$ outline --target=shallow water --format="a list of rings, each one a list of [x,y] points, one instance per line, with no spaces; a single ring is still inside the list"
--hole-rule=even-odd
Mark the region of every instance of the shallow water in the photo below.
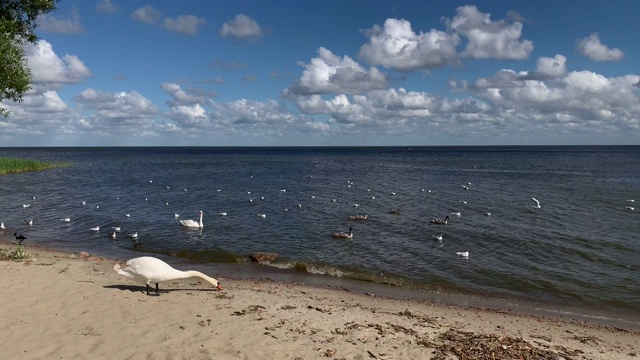
[[[350,279],[383,284],[427,294],[473,295],[558,309],[569,306],[579,313],[640,319],[640,221],[631,199],[640,201],[640,147],[416,147],[408,148],[104,148],[0,149],[0,156],[71,162],[73,167],[0,177],[0,218],[9,228],[0,236],[9,239],[14,232],[23,233],[30,243],[124,258],[146,254],[174,257],[227,273],[300,278],[319,273],[329,283],[339,284]],[[278,261],[268,265],[248,264],[248,255],[255,250],[280,253]],[[174,217],[197,219],[199,210],[204,210],[204,229],[185,229]],[[354,226],[354,240],[332,239],[332,231],[346,231]],[[137,230],[144,249],[134,249],[127,234]],[[447,226],[429,224],[429,219],[451,216]],[[115,242],[106,235],[114,225],[122,228]],[[347,215],[369,214],[368,221],[348,221]],[[458,257],[455,252],[469,250],[469,259]],[[542,208],[533,208],[532,196],[540,200]],[[23,220],[34,218],[33,226],[24,225]],[[388,213],[399,208],[400,216]],[[88,230],[99,225],[99,233]],[[60,221],[70,216],[70,224]],[[442,242],[433,238],[441,233]]]

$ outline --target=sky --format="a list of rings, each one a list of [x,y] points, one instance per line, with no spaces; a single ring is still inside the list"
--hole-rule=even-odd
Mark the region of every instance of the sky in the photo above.
[[[593,145],[640,144],[640,26],[640,1],[610,0],[417,1],[322,0],[316,1],[269,0],[261,1],[175,0],[60,0],[58,9],[38,20],[38,45],[25,44],[25,52],[32,77],[32,87],[19,104],[5,100],[0,105],[11,112],[10,118],[0,118],[0,146],[416,146],[469,145]]]

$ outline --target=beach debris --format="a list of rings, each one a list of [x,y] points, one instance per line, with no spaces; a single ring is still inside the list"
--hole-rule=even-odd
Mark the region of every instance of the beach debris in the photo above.
[[[279,254],[275,253],[263,252],[254,252],[250,254],[250,258],[252,261],[259,262],[267,262],[274,261],[278,258]]]

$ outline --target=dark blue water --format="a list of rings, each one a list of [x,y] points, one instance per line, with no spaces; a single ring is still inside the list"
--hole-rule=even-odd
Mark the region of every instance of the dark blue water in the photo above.
[[[8,228],[0,236],[7,241],[15,231],[28,237],[28,242],[66,250],[87,251],[107,256],[130,257],[146,254],[159,254],[216,266],[221,265],[253,273],[315,274],[380,283],[423,292],[469,294],[526,301],[548,307],[569,306],[579,312],[611,314],[640,319],[640,208],[630,210],[640,198],[640,146],[622,147],[271,148],[108,148],[0,149],[0,156],[70,162],[72,167],[0,177],[0,219]],[[280,253],[279,261],[266,265],[247,265],[248,255],[255,250]],[[204,229],[185,229],[174,217],[196,219],[200,210],[204,211]],[[353,225],[353,240],[334,239],[331,232],[346,231]],[[135,248],[126,234],[136,231],[145,248]],[[429,224],[429,218],[442,218],[450,216],[448,226]],[[114,225],[122,228],[114,242],[107,234]],[[368,221],[349,221],[348,215],[368,214]],[[470,251],[468,260],[455,254],[460,251]],[[534,208],[532,197],[539,200],[542,208]],[[22,224],[25,219],[35,219],[32,226]],[[400,216],[388,213],[399,208]],[[89,230],[100,225],[99,233]],[[70,224],[60,220],[70,216]],[[441,233],[443,241],[433,239]]]

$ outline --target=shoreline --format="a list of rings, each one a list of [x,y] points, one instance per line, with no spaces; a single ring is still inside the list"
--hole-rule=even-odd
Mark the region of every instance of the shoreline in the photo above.
[[[6,342],[0,349],[0,358],[38,359],[43,358],[80,359],[85,357],[136,359],[140,358],[249,359],[269,358],[288,359],[332,358],[341,359],[377,359],[460,358],[473,352],[480,358],[518,358],[524,356],[546,359],[633,359],[640,355],[640,332],[593,322],[528,314],[513,311],[392,298],[340,289],[261,279],[232,278],[214,274],[224,286],[224,291],[214,291],[209,284],[187,280],[160,284],[160,296],[146,296],[145,287],[115,273],[112,267],[116,260],[95,256],[80,257],[76,254],[35,245],[25,245],[32,258],[22,262],[0,261],[2,298],[0,335]],[[0,248],[13,248],[12,244],[2,242]]]

